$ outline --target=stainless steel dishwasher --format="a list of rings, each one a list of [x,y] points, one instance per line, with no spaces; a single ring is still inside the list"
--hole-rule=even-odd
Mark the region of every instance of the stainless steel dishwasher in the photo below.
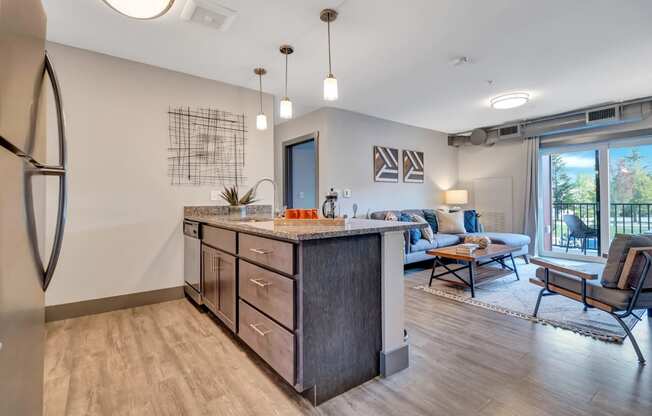
[[[184,277],[185,283],[184,288],[186,295],[192,299],[199,305],[203,304],[201,292],[201,251],[200,224],[197,222],[184,220],[183,226],[184,238]]]

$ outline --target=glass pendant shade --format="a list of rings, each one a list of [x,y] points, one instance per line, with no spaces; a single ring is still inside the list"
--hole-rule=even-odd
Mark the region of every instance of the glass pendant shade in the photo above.
[[[293,115],[293,108],[292,103],[288,97],[284,97],[280,102],[280,110],[279,114],[280,118],[287,119],[291,119]]]
[[[256,120],[256,128],[259,130],[266,130],[267,128],[267,118],[265,114],[261,113],[257,115]]]
[[[129,17],[139,19],[152,19],[160,16],[166,13],[171,7],[175,0],[104,0],[105,3],[118,12]]]
[[[330,101],[334,101],[338,99],[338,87],[337,80],[332,74],[328,74],[330,75],[324,79],[324,85],[323,96],[324,100]]]

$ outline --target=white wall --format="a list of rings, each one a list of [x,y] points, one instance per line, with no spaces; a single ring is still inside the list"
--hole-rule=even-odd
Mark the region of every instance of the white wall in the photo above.
[[[447,146],[447,136],[443,133],[410,126],[349,111],[332,108],[324,108],[277,126],[275,132],[277,178],[282,178],[282,142],[319,130],[319,200],[323,201],[324,194],[332,187],[341,190],[347,188],[352,189],[352,199],[340,199],[341,213],[351,215],[353,202],[359,205],[358,215],[377,210],[435,207],[443,203],[443,190],[452,188],[457,181],[457,149]],[[425,164],[425,182],[421,184],[403,183],[401,168],[399,183],[386,183],[374,182],[373,167],[373,145],[389,146],[400,149],[424,151]]]
[[[264,109],[270,120],[270,128],[262,133],[255,129],[255,116],[259,110],[257,91],[200,78],[57,44],[49,43],[47,48],[53,58],[62,88],[68,131],[69,189],[68,220],[61,259],[53,282],[46,295],[46,304],[52,305],[183,285],[182,206],[215,204],[209,200],[210,190],[220,187],[172,186],[167,175],[168,106],[211,107],[247,115],[247,140],[245,174],[250,185],[261,176],[273,176],[273,98],[268,95],[264,95]],[[271,203],[271,187],[261,187],[262,203]],[[50,116],[48,134],[54,138],[54,117]]]
[[[473,180],[487,178],[512,178],[513,200],[512,215],[512,232],[523,232],[525,192],[526,150],[522,141],[501,142],[491,147],[481,146],[463,146],[458,149],[458,176],[459,180],[458,187],[469,190],[469,207],[473,207]]]

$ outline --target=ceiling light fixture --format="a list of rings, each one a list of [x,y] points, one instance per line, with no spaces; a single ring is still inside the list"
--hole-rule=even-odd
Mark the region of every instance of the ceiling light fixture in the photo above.
[[[334,101],[338,99],[338,89],[337,80],[332,73],[331,62],[331,47],[330,24],[333,21],[337,18],[338,14],[334,9],[325,9],[320,12],[320,18],[322,21],[327,23],[328,29],[328,50],[329,72],[323,83],[323,99],[329,101]]]
[[[268,72],[264,68],[260,67],[254,69],[254,73],[259,76],[259,87],[260,107],[260,111],[256,118],[256,128],[259,130],[267,130],[267,120],[266,116],[263,112],[262,84],[262,76]]]
[[[175,1],[173,0],[103,0],[107,5],[117,12],[128,17],[138,19],[151,19],[159,17],[169,11]]]
[[[502,94],[491,99],[490,102],[491,107],[495,109],[510,109],[518,107],[523,105],[527,103],[530,98],[530,94],[526,92],[514,92],[512,93]]]
[[[280,52],[285,55],[285,93],[284,98],[281,99],[280,104],[280,109],[279,114],[280,118],[287,119],[291,119],[293,114],[292,103],[288,97],[288,55],[292,54],[294,51],[293,47],[289,45],[282,45],[280,48]]]

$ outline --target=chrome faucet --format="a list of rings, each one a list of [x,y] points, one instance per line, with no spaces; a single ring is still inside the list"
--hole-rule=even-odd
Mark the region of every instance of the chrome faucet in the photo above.
[[[273,193],[272,214],[272,218],[276,218],[276,194],[277,188],[276,184],[274,180],[268,177],[264,177],[255,183],[252,188],[254,196],[256,195],[259,185],[264,182],[268,182],[272,184],[273,188]]]

